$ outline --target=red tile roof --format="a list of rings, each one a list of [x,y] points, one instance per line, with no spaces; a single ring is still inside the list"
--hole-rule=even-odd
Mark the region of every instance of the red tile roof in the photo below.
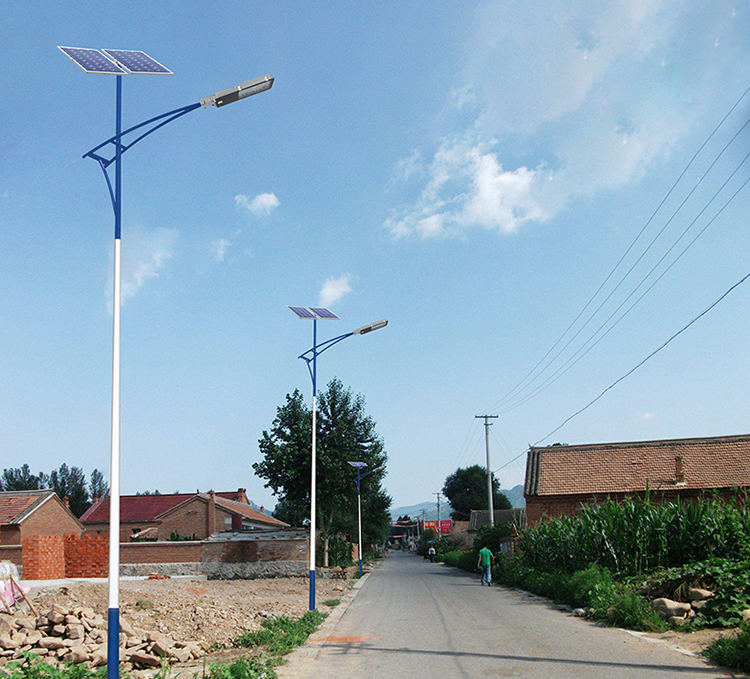
[[[38,491],[16,491],[0,492],[0,525],[4,525],[18,523],[36,506],[40,505],[55,493],[51,490],[42,490]]]
[[[253,521],[266,524],[270,526],[283,527],[287,527],[290,525],[286,523],[257,511],[250,506],[246,504],[221,498],[217,495],[215,498],[216,505],[225,509],[230,512],[243,516]]]
[[[197,493],[177,493],[173,494],[147,495],[132,495],[120,497],[120,522],[144,522],[153,521],[160,515],[189,499],[195,497]],[[87,510],[80,518],[81,522],[85,524],[109,522],[109,496],[101,499]],[[243,496],[240,491],[219,492],[214,495],[229,500],[236,500]]]
[[[527,461],[525,495],[531,496],[596,494],[645,491],[647,487],[654,490],[733,488],[750,486],[750,435],[638,442],[577,445],[559,445],[529,449]],[[678,478],[680,465],[683,478]]]

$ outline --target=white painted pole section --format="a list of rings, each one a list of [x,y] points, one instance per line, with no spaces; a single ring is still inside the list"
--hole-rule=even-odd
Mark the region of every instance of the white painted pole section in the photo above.
[[[362,525],[361,502],[361,492],[360,487],[358,482],[358,517],[359,539],[359,567],[360,577],[362,574]]]
[[[314,394],[312,402],[312,448],[311,471],[311,508],[310,531],[310,610],[315,610],[315,581],[316,559],[316,429],[317,398]]]
[[[119,547],[120,501],[120,322],[121,300],[121,239],[116,237],[115,242],[113,316],[112,410],[110,488],[109,556],[108,587],[109,595],[108,599],[110,610],[119,608]]]

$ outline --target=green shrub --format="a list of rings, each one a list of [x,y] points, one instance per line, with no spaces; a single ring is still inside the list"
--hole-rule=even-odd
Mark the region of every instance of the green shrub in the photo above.
[[[347,567],[353,565],[352,554],[352,544],[342,535],[334,535],[329,537],[328,542],[328,563],[330,567]]]
[[[477,552],[484,547],[488,547],[493,554],[500,551],[500,544],[502,539],[510,536],[511,532],[511,526],[507,524],[500,524],[492,527],[488,524],[484,524],[476,531],[473,546]]]
[[[104,679],[106,675],[106,668],[88,669],[84,664],[74,665],[63,665],[59,667],[54,667],[32,653],[25,653],[24,658],[27,663],[27,667],[21,667],[21,662],[13,661],[0,670],[0,674],[7,679]]]
[[[274,662],[255,657],[246,657],[238,660],[231,664],[210,664],[207,679],[277,679],[277,675],[273,668]]]
[[[726,667],[739,670],[746,672],[750,672],[750,626],[743,624],[735,635],[728,636],[714,640],[704,651],[705,655],[715,662]]]
[[[319,611],[308,611],[300,619],[295,619],[284,616],[266,619],[262,623],[262,629],[244,634],[236,640],[235,645],[248,648],[265,646],[268,653],[276,656],[284,655],[305,642],[308,636],[317,629],[320,624],[327,616]]]
[[[476,570],[477,560],[477,553],[473,550],[465,550],[463,551],[456,551],[448,552],[439,557],[446,565],[452,566],[461,569],[465,571],[472,572]]]
[[[651,608],[649,603],[641,596],[631,591],[622,589],[613,593],[612,605],[606,611],[606,618],[611,625],[641,631],[649,631],[653,632],[664,631],[669,628],[669,624],[662,620],[658,613]]]

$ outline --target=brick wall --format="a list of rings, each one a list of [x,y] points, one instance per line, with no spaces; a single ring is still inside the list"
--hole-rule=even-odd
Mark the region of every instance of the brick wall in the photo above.
[[[37,535],[56,536],[63,536],[73,534],[82,534],[81,524],[66,510],[55,495],[36,509],[30,516],[21,523],[21,540]]]
[[[173,531],[184,537],[190,537],[194,535],[200,541],[216,531],[225,531],[232,528],[232,515],[224,509],[215,505],[212,513],[210,503],[196,497],[162,516],[159,528],[159,540],[168,540]],[[215,529],[211,527],[212,519],[215,523]]]
[[[0,561],[9,561],[13,563],[18,567],[23,567],[22,556],[22,548],[21,544],[5,545],[0,544]]]
[[[74,534],[64,537],[65,571],[65,577],[84,578],[96,578],[107,577],[109,560],[108,548],[109,542],[108,536],[87,534],[80,536]]]
[[[163,542],[144,542],[124,543],[120,545],[120,559],[122,564],[161,563],[199,563],[202,559],[202,552],[203,542],[197,541]]]
[[[25,580],[44,580],[65,578],[65,555],[64,538],[60,536],[37,535],[23,540],[22,547],[23,572]]]

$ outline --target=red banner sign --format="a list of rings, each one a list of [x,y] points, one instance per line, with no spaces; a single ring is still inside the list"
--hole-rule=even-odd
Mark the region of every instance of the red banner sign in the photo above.
[[[444,534],[452,532],[452,520],[441,520],[440,525],[440,529],[438,532],[438,522],[435,520],[427,520],[422,523],[423,530],[431,529],[437,533]]]

